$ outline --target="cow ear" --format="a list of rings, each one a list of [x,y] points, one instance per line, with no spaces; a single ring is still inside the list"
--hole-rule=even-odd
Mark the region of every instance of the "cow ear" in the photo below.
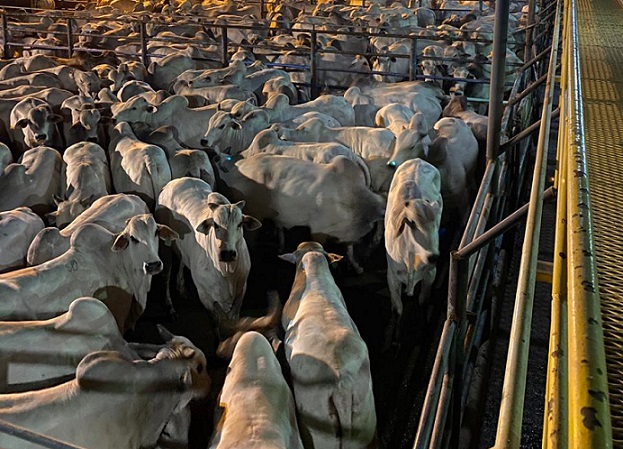
[[[245,200],[241,200],[234,204],[234,206],[236,206],[242,210],[243,210],[246,204],[246,202]]]
[[[184,358],[188,358],[189,359],[194,357],[196,353],[195,349],[191,347],[187,346],[183,346],[181,349],[181,353]]]
[[[204,220],[196,227],[196,231],[201,233],[208,234],[210,229],[213,225],[214,221],[212,218],[208,218]]]
[[[160,239],[164,241],[166,245],[171,245],[172,241],[179,238],[179,234],[169,227],[165,225],[161,224],[157,224],[157,229],[156,234]]]
[[[343,259],[343,256],[333,253],[327,253],[326,255],[328,259],[330,265],[334,263],[338,262]]]
[[[54,204],[58,207],[60,203],[62,203],[64,200],[62,198],[55,194],[53,194],[53,198]]]
[[[284,254],[277,256],[282,260],[295,264],[297,263],[297,259],[295,253],[288,253]]]
[[[129,243],[129,239],[127,235],[125,234],[119,234],[116,238],[114,242],[112,247],[112,251],[116,252],[124,250],[128,247]]]
[[[257,229],[261,227],[262,225],[260,221],[251,216],[247,215],[243,215],[243,218],[242,223],[245,229],[252,231]]]
[[[232,120],[230,124],[230,127],[235,130],[239,130],[243,127],[242,126],[237,120]]]
[[[62,115],[58,114],[52,114],[49,116],[49,120],[52,122],[56,123],[60,123],[64,121],[64,117]]]
[[[168,330],[163,326],[161,324],[157,324],[157,329],[159,334],[164,341],[168,343],[169,342],[173,340],[175,336]]]

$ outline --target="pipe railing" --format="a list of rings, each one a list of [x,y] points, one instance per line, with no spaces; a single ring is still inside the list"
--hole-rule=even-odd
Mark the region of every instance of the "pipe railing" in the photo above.
[[[607,375],[592,226],[590,193],[584,127],[583,101],[579,62],[579,50],[576,0],[565,0],[565,24],[560,85],[560,101],[561,117],[559,129],[557,185],[561,194],[557,210],[552,297],[552,313],[545,412],[544,417],[543,448],[548,449],[607,449],[613,447],[611,419],[609,407]],[[599,425],[587,425],[588,418]]]
[[[463,390],[469,383],[475,368],[474,354],[478,352],[478,346],[482,341],[486,310],[483,303],[484,293],[489,285],[489,278],[475,280],[494,259],[493,254],[501,251],[501,241],[498,237],[511,228],[527,215],[529,205],[524,206],[501,221],[505,200],[504,185],[515,181],[509,175],[508,149],[516,149],[518,153],[525,152],[527,145],[526,139],[531,133],[520,133],[517,138],[511,137],[512,142],[503,146],[503,153],[498,149],[491,149],[493,157],[489,160],[458,249],[451,253],[448,295],[448,313],[428,387],[425,404],[420,416],[420,422],[413,447],[430,449],[449,446],[440,446],[439,427],[446,424],[446,434],[451,430],[451,440],[446,439],[444,445],[449,441],[450,447],[458,447],[458,430],[462,420],[462,411],[468,396]],[[503,114],[497,116],[502,125],[498,142],[505,139],[520,102],[513,99],[520,95],[524,101],[537,93],[535,87],[525,86],[538,58],[524,66],[525,70],[517,80]],[[544,195],[543,200],[556,196],[555,189],[549,188]],[[450,427],[441,411],[453,414],[453,421]],[[452,402],[446,398],[451,392],[453,396]],[[498,87],[504,80],[499,77],[497,81]],[[448,354],[448,345],[453,347],[452,353]],[[487,231],[485,224],[494,223]],[[522,156],[514,156],[518,164]],[[450,378],[454,379],[453,385],[447,384]],[[520,94],[520,85],[527,89]],[[467,447],[467,443],[460,441],[462,447]]]
[[[530,339],[537,262],[547,161],[547,152],[553,102],[556,62],[558,58],[558,43],[560,34],[562,1],[558,3],[556,10],[552,49],[550,57],[547,83],[538,142],[536,150],[536,157],[523,247],[513,316],[508,351],[495,445],[495,449],[516,449],[520,448]]]
[[[387,32],[380,28],[366,27],[367,32],[356,31],[362,27],[353,27],[349,30],[334,30],[310,25],[296,31],[311,34],[311,44],[309,50],[301,54],[308,58],[309,63],[297,68],[290,66],[290,70],[309,72],[314,93],[318,94],[321,87],[336,89],[344,89],[349,86],[318,85],[319,71],[339,71],[334,68],[321,67],[319,56],[327,50],[317,48],[318,35],[373,37],[382,37],[402,39],[409,42],[410,48],[409,54],[368,52],[361,53],[338,51],[339,54],[360,55],[365,57],[380,56],[410,59],[408,73],[395,73],[387,71],[375,71],[371,73],[389,76],[401,75],[410,81],[427,79],[448,82],[463,82],[469,84],[491,83],[488,79],[457,78],[450,76],[428,76],[418,73],[417,69],[421,61],[427,58],[417,52],[417,44],[420,39],[443,42],[447,37],[442,35],[416,36],[411,33]],[[212,44],[171,37],[152,36],[147,33],[145,17],[127,15],[116,19],[121,23],[135,23],[138,30],[137,36],[130,36],[77,32],[72,29],[81,22],[93,21],[97,19],[82,12],[71,15],[67,11],[60,14],[46,10],[46,15],[66,22],[68,28],[64,31],[49,31],[49,33],[67,41],[66,46],[34,44],[27,45],[5,39],[4,46],[5,54],[11,54],[11,48],[34,49],[44,49],[61,51],[65,50],[70,58],[73,51],[103,52],[103,48],[94,48],[87,46],[76,46],[74,40],[84,36],[94,39],[99,38],[119,39],[125,45],[137,45],[139,52],[127,51],[117,53],[125,57],[139,60],[147,66],[154,58],[162,58],[167,56],[151,53],[149,48],[152,43],[165,42],[169,45],[179,44],[184,45],[192,44],[200,48]],[[229,49],[239,44],[227,41],[228,29],[251,30],[257,32],[270,30],[269,25],[256,25],[234,24],[215,19],[201,17],[192,25],[205,27],[219,31],[215,42],[220,48],[219,55],[214,60],[225,66],[229,61]],[[20,17],[24,15],[10,8],[2,8],[0,12],[4,36],[10,36],[10,31],[29,32],[42,32],[35,27],[21,27],[8,21],[7,16]],[[466,57],[459,60],[455,58],[442,58],[442,60],[461,63],[466,65],[474,61]],[[344,68],[340,72],[364,75],[370,75],[370,73]],[[491,40],[479,38],[470,38],[470,42],[488,44]],[[266,63],[267,67],[283,67],[281,63],[274,61]],[[253,45],[245,44],[241,47],[255,49]],[[469,98],[473,101],[487,101],[487,99]],[[487,65],[489,61],[478,62]],[[513,64],[519,68],[523,64]],[[32,19],[32,15],[27,16]]]

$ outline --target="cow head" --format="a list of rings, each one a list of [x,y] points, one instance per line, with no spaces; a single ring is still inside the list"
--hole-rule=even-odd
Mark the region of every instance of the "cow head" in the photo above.
[[[414,250],[414,258],[408,262],[413,265],[409,268],[417,271],[427,265],[435,264],[439,255],[439,230],[443,205],[441,193],[441,177],[439,171],[432,164],[420,159],[414,159],[406,162],[397,169],[394,179],[406,181],[404,191],[409,193],[404,197],[394,197],[393,209],[388,215],[386,226],[390,226],[395,236],[408,232],[410,245]],[[394,193],[393,189],[390,196]]]
[[[322,255],[330,265],[341,260],[343,256],[327,252],[320,243],[312,241],[307,241],[299,244],[295,252],[279,255],[279,258],[283,260],[297,265],[297,267],[301,267],[301,262],[305,254],[312,252]]]
[[[116,236],[112,249],[115,252],[127,251],[128,257],[123,259],[131,266],[127,267],[134,272],[142,272],[147,275],[155,275],[162,271],[163,265],[161,260],[158,255],[158,238],[166,241],[170,241],[178,238],[178,234],[167,226],[156,223],[152,215],[148,214],[141,214],[127,220],[124,230]]]
[[[197,226],[196,231],[202,233],[213,236],[219,262],[224,263],[227,269],[234,267],[238,256],[237,248],[239,243],[243,238],[243,229],[252,230],[258,229],[261,225],[258,220],[248,215],[243,214],[242,211],[245,205],[245,201],[241,201],[235,204],[230,204],[228,200],[220,194],[216,193],[211,193],[208,197],[208,207],[212,214]]]
[[[24,136],[24,141],[26,145],[32,148],[39,146],[52,144],[57,132],[56,124],[62,121],[63,117],[54,113],[49,105],[44,101],[31,98],[20,101],[11,111],[10,122],[11,129],[21,128]]]
[[[391,167],[395,168],[399,166],[404,162],[408,160],[425,156],[431,141],[428,135],[429,129],[426,119],[423,114],[418,112],[412,117],[408,128],[403,130],[397,137],[394,151],[387,164]]]
[[[231,114],[224,111],[217,111],[210,119],[207,132],[201,140],[201,144],[206,147],[217,147],[222,152],[229,154],[236,154],[247,148],[257,133],[268,126],[268,116],[266,112],[262,110],[253,110],[240,119],[233,118]]]

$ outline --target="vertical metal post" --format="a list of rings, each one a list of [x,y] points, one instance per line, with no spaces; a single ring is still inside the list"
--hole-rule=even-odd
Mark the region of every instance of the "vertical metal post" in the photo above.
[[[533,44],[532,41],[533,31],[533,27],[535,15],[535,0],[529,0],[528,3],[527,27],[525,36],[525,40],[524,61],[527,61],[533,58],[532,49]]]
[[[413,81],[416,79],[417,69],[417,38],[413,37],[411,39],[411,43],[409,63],[409,81]]]
[[[68,58],[71,58],[73,53],[73,29],[72,31],[73,24],[73,20],[71,17],[67,18],[67,38]]]
[[[266,18],[265,1],[266,0],[260,0],[260,17],[262,20]]]
[[[10,42],[9,44],[10,37],[8,31],[8,19],[6,14],[3,10],[2,15],[2,27],[4,43],[3,50],[3,58],[7,59],[11,57],[10,48]]]
[[[493,45],[493,56],[491,72],[489,102],[487,139],[486,146],[486,156],[489,161],[497,158],[500,141],[504,91],[506,50],[508,27],[508,20],[510,4],[510,0],[498,0],[495,4],[495,15]]]
[[[141,56],[141,61],[145,67],[149,67],[149,60],[147,46],[147,38],[145,22],[141,21],[139,24],[140,34]]]
[[[318,81],[317,66],[317,54],[316,50],[317,44],[317,33],[315,29],[311,33],[310,61],[310,73],[311,95],[312,100],[318,97],[319,91]]]
[[[458,447],[458,440],[460,432],[461,422],[461,412],[462,384],[463,380],[461,375],[464,371],[465,355],[464,339],[466,327],[466,304],[469,278],[469,259],[460,258],[456,251],[452,251],[450,257],[449,283],[450,289],[448,293],[448,318],[456,323],[456,331],[454,337],[454,377],[453,395],[452,399],[453,409],[452,435],[451,440],[451,447]]]
[[[228,29],[226,25],[221,26],[221,34],[220,38],[221,44],[221,61],[222,67],[228,67]]]

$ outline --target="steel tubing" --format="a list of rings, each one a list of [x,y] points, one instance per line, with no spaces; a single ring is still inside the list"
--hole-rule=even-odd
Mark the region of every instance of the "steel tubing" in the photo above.
[[[525,394],[535,283],[542,210],[542,202],[546,173],[547,155],[553,98],[555,73],[561,24],[561,2],[556,11],[552,50],[550,58],[547,82],[534,170],[526,227],[525,237],[522,253],[513,318],[509,341],[509,345],[495,445],[495,449],[520,449]]]

